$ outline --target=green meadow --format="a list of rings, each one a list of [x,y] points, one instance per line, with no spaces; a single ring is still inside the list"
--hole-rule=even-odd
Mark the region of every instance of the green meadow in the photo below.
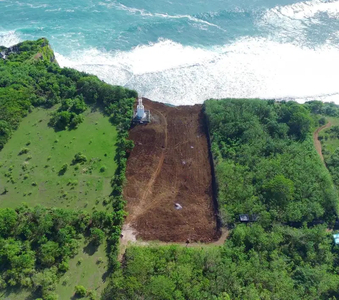
[[[84,122],[75,130],[54,131],[48,124],[52,110],[47,110],[40,108],[35,110],[22,120],[17,130],[0,153],[0,184],[0,207],[8,207],[15,208],[24,202],[31,206],[39,204],[51,207],[58,207],[90,210],[95,208],[103,210],[111,190],[110,182],[116,169],[116,165],[114,161],[117,133],[115,127],[111,125],[108,118],[104,116],[98,111],[94,112],[87,110],[84,114]],[[76,153],[80,153],[86,157],[86,161],[79,163],[72,162]]]
[[[319,140],[321,141],[322,145],[323,153],[325,157],[325,158],[331,156],[338,147],[339,149],[339,139],[337,135],[331,132],[331,128],[335,126],[339,126],[339,118],[337,117],[330,117],[326,116],[326,120],[327,122],[331,122],[331,127],[321,131],[319,134]]]
[[[116,164],[114,160],[117,134],[115,127],[109,122],[109,118],[104,116],[98,111],[93,112],[89,110],[84,113],[84,122],[75,130],[54,131],[48,124],[52,110],[38,108],[23,119],[19,127],[0,153],[1,170],[0,175],[0,208],[8,207],[15,208],[24,202],[31,206],[39,204],[46,206],[91,210],[95,208],[98,210],[109,209],[112,205],[105,205],[112,190],[110,183],[116,169]],[[82,241],[77,255],[69,260],[69,269],[59,280],[56,291],[60,299],[72,299],[75,285],[81,285],[99,296],[104,286],[104,278],[108,263],[105,251],[105,242],[97,249],[89,249],[86,242]],[[80,152],[87,158],[87,162],[72,164],[75,154]],[[24,299],[26,292],[21,291],[17,294],[13,292],[8,296],[12,299]],[[65,172],[60,172],[64,164],[68,165]]]
[[[102,292],[108,282],[106,277],[108,276],[107,269],[108,262],[107,255],[105,251],[106,243],[101,244],[97,249],[90,248],[83,238],[80,243],[79,253],[74,257],[69,260],[69,270],[58,280],[55,291],[59,298],[59,300],[78,299],[74,296],[75,286],[80,285],[85,287],[88,293],[88,295],[82,299],[99,299]],[[24,299],[29,300],[35,300],[36,298],[31,292],[26,290],[13,288],[0,293],[0,299],[13,300],[20,300]]]
[[[69,261],[69,271],[64,274],[60,279],[55,291],[59,295],[59,299],[70,299],[74,293],[74,287],[77,285],[81,285],[85,287],[89,293],[98,298],[102,292],[105,286],[107,274],[107,268],[108,262],[105,250],[105,243],[99,246],[95,253],[92,248],[87,249],[86,243],[83,243],[81,248],[84,251],[80,251],[77,255]]]

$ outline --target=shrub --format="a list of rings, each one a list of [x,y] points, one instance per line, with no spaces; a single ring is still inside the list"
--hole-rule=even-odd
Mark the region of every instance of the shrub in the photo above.
[[[107,168],[105,167],[107,166],[103,166],[100,168],[100,172],[105,172]]]
[[[62,285],[65,286],[66,286],[69,281],[69,277],[67,275],[62,282]]]
[[[72,159],[72,164],[83,163],[87,161],[87,157],[80,152],[76,154],[75,155],[73,161]]]
[[[103,263],[103,259],[104,258],[100,257],[98,258],[96,263],[99,264]]]
[[[22,148],[19,153],[19,155],[27,154],[29,151],[29,149],[25,147],[26,148]]]
[[[63,272],[65,272],[69,270],[69,265],[67,261],[62,261],[59,265],[59,270]]]
[[[62,175],[67,171],[68,165],[66,162],[65,164],[63,164],[59,172],[59,175]]]
[[[75,295],[82,298],[83,297],[85,297],[87,292],[85,288],[86,287],[84,287],[80,285],[76,286],[75,287]]]
[[[326,124],[326,120],[327,121],[325,117],[321,117],[318,122],[319,122],[319,126],[320,124],[321,126]]]
[[[88,294],[89,299],[92,300],[96,300],[97,298],[95,292],[96,291],[89,291]]]
[[[23,178],[26,179],[30,178],[29,177],[28,173],[27,175],[26,173]]]

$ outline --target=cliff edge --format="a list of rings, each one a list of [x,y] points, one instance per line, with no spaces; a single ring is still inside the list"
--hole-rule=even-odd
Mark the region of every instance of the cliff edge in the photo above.
[[[8,60],[12,62],[20,62],[35,63],[39,61],[46,61],[58,64],[55,58],[54,53],[49,44],[49,41],[45,38],[41,38],[36,41],[26,41],[13,46],[7,48],[3,46],[0,46],[0,59]]]

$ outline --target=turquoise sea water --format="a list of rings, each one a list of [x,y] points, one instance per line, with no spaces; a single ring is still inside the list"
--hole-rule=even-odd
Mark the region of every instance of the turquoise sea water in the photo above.
[[[66,0],[57,1],[47,0],[0,0],[0,44],[9,46],[26,39],[36,39],[43,36],[49,39],[54,50],[59,64],[95,74],[108,83],[124,85],[135,89],[143,95],[152,99],[173,104],[189,104],[200,103],[209,98],[234,97],[250,97],[296,99],[302,101],[315,98],[339,103],[339,1],[247,0],[208,0],[156,0],[150,1],[138,0]]]

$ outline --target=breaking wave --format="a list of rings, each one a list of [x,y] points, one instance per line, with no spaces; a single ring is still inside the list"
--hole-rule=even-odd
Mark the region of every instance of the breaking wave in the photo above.
[[[75,52],[67,58],[57,53],[57,59],[61,66],[66,66],[97,75],[107,83],[123,85],[134,89],[151,99],[176,105],[200,103],[209,98],[221,98],[230,97],[296,99],[303,100],[315,98],[339,102],[339,87],[338,83],[339,69],[339,48],[329,45],[324,45],[314,49],[283,43],[276,42],[265,39],[245,38],[228,45],[206,49],[196,48],[179,44],[168,40],[162,40],[157,43],[138,47],[128,52],[102,52],[96,49]]]
[[[228,97],[294,99],[301,101],[317,99],[339,103],[339,2],[314,0],[265,9],[252,15],[257,33],[252,36],[239,36],[220,45],[207,47],[186,45],[167,39],[160,39],[156,42],[138,46],[128,51],[115,50],[107,51],[100,48],[75,49],[69,53],[63,52],[67,38],[58,36],[59,40],[65,38],[65,42],[58,40],[54,47],[58,61],[61,66],[70,67],[96,75],[108,83],[121,85],[135,89],[144,96],[154,100],[178,105],[200,103],[209,98],[224,98]],[[111,6],[130,15],[140,15],[147,18],[185,19],[210,27],[219,27],[218,32],[223,35],[225,29],[218,22],[222,16],[216,12],[209,12],[201,17],[180,14],[176,15],[172,14],[149,12],[143,9],[133,8],[114,2],[101,2],[100,5]],[[0,32],[0,44],[9,46],[20,41],[21,31]]]
[[[0,30],[0,46],[10,47],[11,46],[16,44],[20,42],[21,40],[18,34],[14,31],[2,32]]]

